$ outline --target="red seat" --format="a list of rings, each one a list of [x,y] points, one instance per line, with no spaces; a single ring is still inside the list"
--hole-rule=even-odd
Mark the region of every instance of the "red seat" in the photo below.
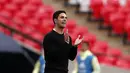
[[[27,3],[29,1],[27,0],[12,0],[12,3],[17,5],[21,5],[20,6]]]
[[[36,6],[29,4],[25,5],[24,5],[22,9],[22,11],[28,13],[30,15],[34,15],[34,14],[37,10],[38,8]]]
[[[125,17],[126,16],[130,13],[130,10],[128,6],[123,6],[121,7],[120,7],[118,12],[122,13]]]
[[[0,0],[0,5],[5,5],[5,4],[10,2],[10,0]]]
[[[113,32],[120,35],[124,34],[124,22],[126,18],[125,17],[122,13],[117,12],[110,15],[110,23],[112,24],[112,28]]]
[[[25,24],[25,21],[21,18],[15,16],[13,19],[13,21],[17,24],[22,24],[20,25]]]
[[[6,4],[5,6],[5,10],[6,10],[13,14],[18,10],[17,6],[13,4]]]
[[[130,55],[122,55],[122,59],[130,61]]]
[[[29,18],[31,19],[26,20],[25,26],[26,24],[29,28],[31,26],[37,29],[39,28],[40,24],[38,20],[33,18]]]
[[[29,27],[25,26],[24,27],[21,32],[25,34],[28,34],[29,35],[33,33],[34,32],[34,28],[33,27]]]
[[[16,30],[21,32],[23,30],[23,26],[16,24],[13,25],[14,30],[15,28]]]
[[[98,57],[97,58],[99,62],[99,63],[103,63],[104,59],[105,59],[106,55],[96,54],[94,55]]]
[[[52,17],[54,10],[52,7],[53,6],[43,6],[39,7],[39,8],[36,13],[37,14],[35,14],[38,19],[40,17],[42,19],[52,19]]]
[[[4,28],[2,27],[0,27],[0,32],[3,32],[4,34]]]
[[[116,8],[120,7],[119,0],[107,0],[107,4],[112,6]]]
[[[5,34],[10,36],[11,35],[11,31],[10,30],[5,28],[4,31]]]
[[[39,44],[28,39],[24,39],[24,43],[27,45],[32,47],[36,49],[34,50],[39,50],[37,51],[41,50],[41,45],[39,45]]]
[[[126,20],[127,18],[126,22],[124,22],[125,27],[124,25],[125,32],[127,33],[127,40],[129,40],[130,42],[130,14],[129,13],[127,17]]]
[[[91,33],[86,34],[84,36],[84,40],[89,43],[89,48],[91,49],[97,40],[96,37],[97,36]]]
[[[88,34],[88,28],[85,26],[86,27],[82,26],[77,26],[73,31],[72,33],[75,33],[78,38],[78,35],[81,35],[81,37],[87,34]],[[77,30],[78,30],[78,31],[77,32]],[[71,34],[71,33],[70,32],[70,34]]]
[[[130,4],[130,0],[126,0],[126,6],[128,6],[129,8]]]
[[[1,11],[0,12],[0,16],[1,16],[5,17],[9,19],[13,17],[13,15],[8,11],[3,10]]]
[[[39,6],[43,4],[42,0],[29,0],[29,3],[34,5]]]
[[[42,42],[43,38],[43,35],[39,32],[33,32],[30,36],[37,40]]]
[[[115,65],[115,64],[117,60],[117,58],[115,57],[109,56],[105,56],[105,57],[102,62],[102,64],[108,65],[111,66]]]
[[[103,4],[102,0],[91,0],[90,4],[91,2],[90,7],[92,9],[93,15],[96,19],[101,18],[101,14],[100,16],[101,13],[100,13],[103,6]]]
[[[98,54],[105,55],[109,47],[108,43],[104,41],[97,41],[97,43],[96,41],[94,45],[91,49],[91,51],[96,54]]]
[[[122,68],[130,70],[128,69],[130,69],[130,65],[129,61],[123,59],[119,59],[118,61],[117,59],[116,66]]]
[[[69,19],[67,22],[66,27],[69,31],[69,33],[73,33],[73,31],[76,27],[77,24],[75,20]]]
[[[105,5],[101,11],[101,15],[104,21],[104,26],[109,26],[110,22],[110,20],[109,19],[111,14],[116,12],[118,10],[114,8],[113,7],[108,5],[108,7],[106,4],[106,7]]]
[[[6,24],[10,23],[8,22],[10,21],[6,18],[0,15],[0,22]]]
[[[12,34],[14,35],[12,37],[16,40],[21,41],[19,42],[24,42],[24,37],[20,35],[16,34]]]
[[[116,57],[117,58],[122,56],[122,54],[121,50],[118,49],[120,48],[109,48],[107,52],[107,55]]]
[[[20,12],[17,12],[15,16],[16,16],[17,19],[17,17],[23,20],[25,20],[29,18],[31,16],[27,14],[29,13],[27,13],[23,11],[18,11]]]
[[[1,12],[4,8],[3,5],[0,5],[0,10]]]
[[[47,33],[53,29],[54,25],[52,21],[50,20],[43,20],[43,21],[40,25],[38,30],[43,34],[45,35]]]

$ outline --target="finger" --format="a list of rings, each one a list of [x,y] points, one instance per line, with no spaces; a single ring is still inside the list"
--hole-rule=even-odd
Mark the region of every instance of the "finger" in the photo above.
[[[79,39],[81,35],[78,35],[78,39]]]

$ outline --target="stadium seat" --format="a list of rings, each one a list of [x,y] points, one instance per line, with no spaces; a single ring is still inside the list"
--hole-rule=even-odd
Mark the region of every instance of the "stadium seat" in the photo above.
[[[117,58],[122,56],[122,54],[121,50],[118,49],[120,48],[109,48],[107,51],[107,55],[109,56],[113,56]]]
[[[28,1],[29,0],[12,0],[12,2],[10,3],[18,5],[19,6],[26,4]]]
[[[29,4],[27,4],[23,6],[22,11],[27,13],[28,14],[33,16],[35,12],[36,12],[38,8],[36,6]]]
[[[75,20],[69,19],[67,22],[66,27],[69,31],[67,32],[72,33],[73,33],[73,31],[76,27],[77,24]]]
[[[127,40],[130,41],[130,20],[128,19],[125,23],[124,21],[125,26],[124,27],[125,31],[127,34]]]
[[[20,11],[16,13],[15,17],[18,18],[22,19],[24,21],[29,18],[30,18],[30,15],[23,11]]]
[[[91,49],[92,52],[96,54],[98,54],[105,55],[109,47],[108,43],[104,41],[96,41],[92,48]]]
[[[9,29],[5,28],[4,31],[5,34],[10,36],[11,35],[11,31]]]
[[[83,26],[77,26],[77,27],[73,29],[73,33],[76,34],[77,38],[79,34],[81,37],[87,34],[88,34],[88,28]],[[77,32],[77,30],[78,30],[78,31]],[[71,34],[71,33],[70,32],[70,34]]]
[[[120,68],[123,68],[129,70],[130,69],[130,65],[129,61],[122,59],[120,59],[116,61],[116,66]]]
[[[0,32],[3,32],[4,34],[4,28],[0,26]]]
[[[16,5],[12,4],[6,4],[4,9],[8,11],[9,11],[13,16],[15,12],[16,13],[17,10],[18,12],[18,9]]]
[[[129,8],[130,4],[130,0],[126,0],[126,6],[128,6]]]
[[[122,13],[125,17],[126,16],[130,13],[129,7],[127,6],[123,6],[121,7],[120,7],[118,12]]]
[[[45,35],[47,33],[53,29],[54,25],[54,23],[50,20],[43,20],[40,25],[42,25],[38,27],[40,28],[38,29],[41,33]]]
[[[3,10],[1,11],[0,12],[0,16],[2,16],[9,19],[13,17],[13,16],[9,11]]]
[[[0,10],[1,12],[4,8],[3,5],[0,5]]]
[[[34,33],[30,34],[30,36],[37,40],[42,42],[43,40],[43,35],[39,32],[32,32]]]
[[[25,44],[34,48],[37,50],[40,50],[41,49],[41,45],[39,45],[39,44],[28,39],[24,39],[24,44]]]
[[[0,5],[5,5],[5,4],[10,2],[10,0],[0,0]]]
[[[124,34],[124,25],[125,17],[122,13],[116,12],[110,15],[110,20],[109,18],[110,22],[110,23],[112,27],[113,32],[117,34],[122,35]]]
[[[33,5],[38,6],[43,5],[43,4],[42,0],[29,0],[29,3]]]
[[[29,27],[31,26],[35,28],[36,29],[38,29],[40,25],[38,24],[40,24],[38,20],[33,18],[29,18],[31,19],[27,19],[25,25]]]
[[[37,14],[35,14],[37,18],[44,19],[51,19],[52,17],[52,13],[53,15],[54,9],[52,7],[52,6],[47,5],[49,6],[45,5],[40,7],[39,8],[36,13]]]
[[[88,42],[89,44],[89,48],[91,49],[94,45],[97,40],[96,35],[95,35],[91,33],[88,33],[84,35],[84,40]]]
[[[113,6],[115,8],[116,8],[120,7],[119,0],[107,0],[107,4]]]
[[[17,24],[13,24],[15,25],[12,25],[14,29],[15,29],[21,32],[23,30],[23,26]]]
[[[22,42],[24,42],[24,40],[23,36],[17,34],[13,34],[13,36],[12,37],[16,40]]]
[[[21,18],[15,16],[13,19],[13,21],[17,24],[22,24],[20,25],[25,24],[25,21]]]
[[[0,15],[0,22],[4,24],[8,24],[9,22],[9,20],[4,17],[5,16]]]
[[[28,35],[32,34],[35,30],[34,28],[30,26],[31,27],[24,26],[24,27],[21,32]]]
[[[103,4],[102,0],[91,0],[90,5],[91,10],[92,8],[93,16],[97,19],[101,18],[101,13],[100,13],[103,6]]]
[[[114,66],[118,58],[110,56],[105,56],[105,57],[101,63],[106,65],[113,66]]]
[[[97,56],[97,58],[100,64],[103,63],[104,59],[105,59],[106,55],[96,54],[93,55]]]
[[[118,10],[109,5],[106,5],[106,7],[105,5],[101,11],[101,15],[104,21],[104,26],[109,26],[110,22],[109,18],[110,18],[111,13],[114,13]]]
[[[122,59],[130,61],[130,55],[129,54],[127,55],[122,55],[121,59],[122,57]]]

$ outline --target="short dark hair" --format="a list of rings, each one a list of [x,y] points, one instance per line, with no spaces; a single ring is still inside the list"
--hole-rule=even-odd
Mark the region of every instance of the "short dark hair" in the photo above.
[[[54,11],[53,18],[54,25],[55,23],[54,19],[57,19],[58,17],[61,13],[65,13],[65,14],[67,13],[63,10],[59,10],[55,12]]]

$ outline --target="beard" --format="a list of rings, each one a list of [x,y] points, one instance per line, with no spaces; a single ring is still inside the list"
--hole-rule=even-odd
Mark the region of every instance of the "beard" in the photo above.
[[[66,26],[66,24],[59,24],[58,27],[61,28],[65,28]]]

